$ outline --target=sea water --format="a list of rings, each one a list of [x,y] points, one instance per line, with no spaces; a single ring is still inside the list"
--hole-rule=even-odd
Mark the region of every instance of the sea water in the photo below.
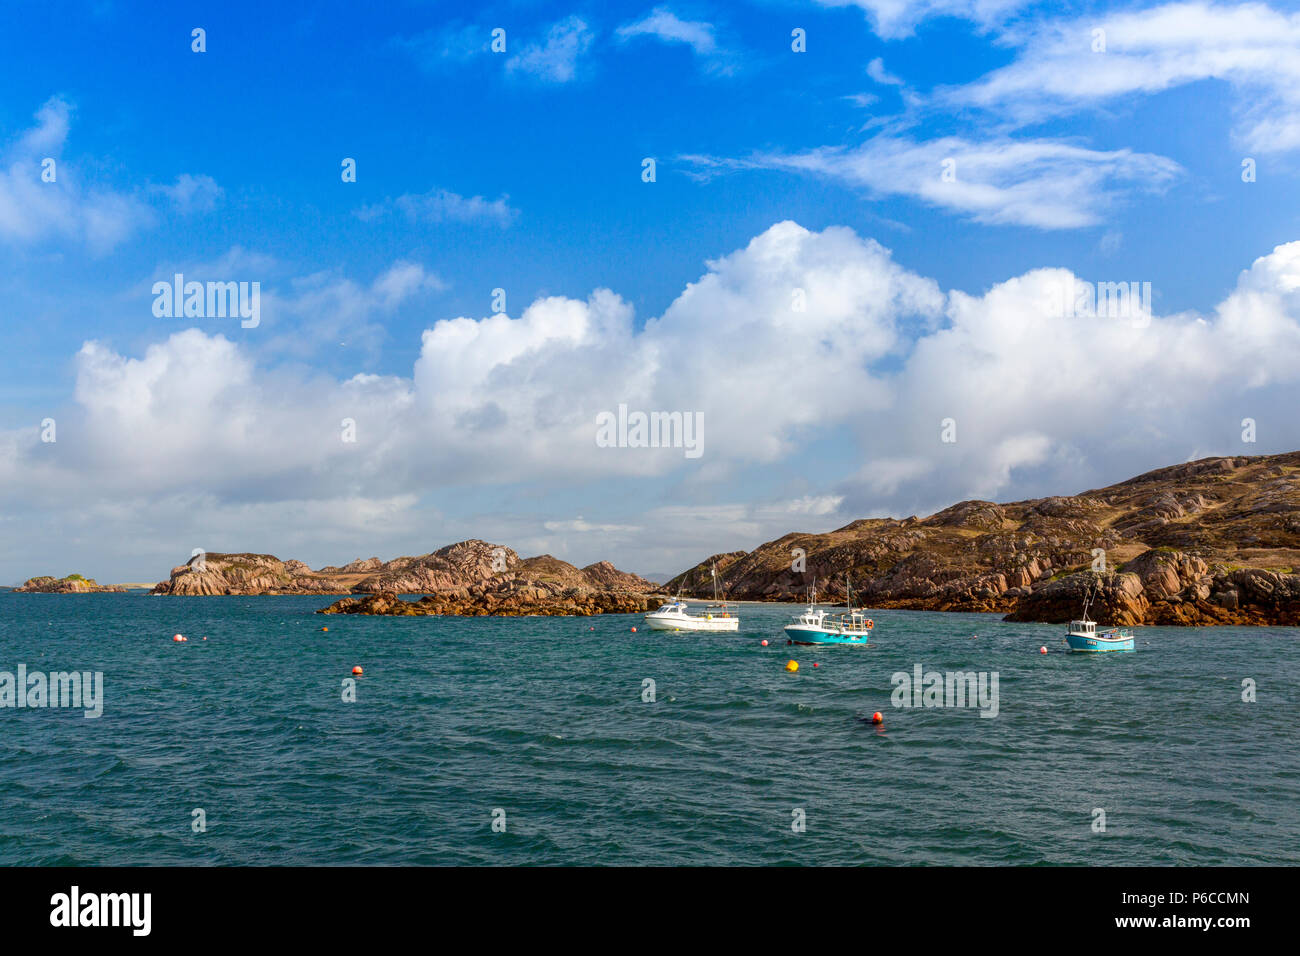
[[[631,614],[586,618],[403,618],[315,615],[331,598],[16,594],[0,592],[0,671],[103,673],[101,716],[68,707],[0,707],[0,865],[191,864],[1292,864],[1300,862],[1300,630],[1138,628],[1136,654],[1069,655],[1061,626],[1005,623],[993,615],[877,611],[871,647],[789,647],[780,631],[796,607],[742,604],[738,634],[652,632]],[[918,673],[996,675],[997,714],[941,696],[937,706],[897,706],[900,673],[911,679]]]

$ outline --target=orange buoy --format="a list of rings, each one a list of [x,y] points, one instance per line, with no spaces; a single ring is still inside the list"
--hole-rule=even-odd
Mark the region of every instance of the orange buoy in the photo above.
[[[637,628],[635,626],[631,627],[631,633],[635,633],[637,632]]]
[[[352,673],[359,676],[363,674],[363,670],[361,666],[353,666]]]
[[[322,627],[321,630],[322,632],[326,632],[328,631],[328,627]]]
[[[769,642],[765,639],[761,641],[761,646],[765,646],[764,647],[768,646]]]
[[[875,712],[872,716],[872,723],[877,725],[883,723],[883,715],[879,712]]]
[[[1039,653],[1042,654],[1047,654],[1048,652],[1046,647],[1041,645]]]
[[[186,639],[182,635],[178,633],[179,634],[174,634],[172,638],[173,642],[182,642]]]

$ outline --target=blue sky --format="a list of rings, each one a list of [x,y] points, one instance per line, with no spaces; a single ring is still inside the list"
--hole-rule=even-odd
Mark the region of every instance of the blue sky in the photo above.
[[[583,563],[605,557],[639,572],[675,572],[714,551],[748,548],[790,530],[827,530],[864,515],[927,513],[960,498],[1073,493],[1186,457],[1294,450],[1300,253],[1300,17],[1294,4],[1039,4],[1007,0],[772,2],[724,4],[175,4],[145,16],[129,3],[19,4],[0,38],[0,283],[7,309],[0,331],[1,580],[78,570],[108,579],[157,579],[196,548],[269,551],[319,564],[426,551],[470,535]],[[1087,282],[1150,282],[1154,317],[1148,324],[1082,319],[1048,329],[1040,301],[1067,273]],[[618,406],[704,414],[706,453],[595,446],[594,415]],[[196,280],[260,282],[261,323],[154,316],[152,284],[179,271]],[[339,442],[342,417],[359,422],[357,443]],[[789,316],[792,289],[808,293],[809,311]],[[952,416],[960,438],[939,442],[940,420]],[[356,159],[356,183],[340,179],[343,158]],[[505,29],[505,52],[490,51],[493,28]],[[44,419],[56,420],[57,441],[41,442]],[[1246,417],[1259,423],[1255,442],[1241,440]],[[206,30],[204,53],[191,50],[193,28]],[[642,181],[644,158],[656,159],[656,181]]]

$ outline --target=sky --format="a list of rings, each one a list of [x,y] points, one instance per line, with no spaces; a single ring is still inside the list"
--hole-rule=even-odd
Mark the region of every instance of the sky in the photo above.
[[[796,531],[825,532],[864,517],[926,515],[965,498],[1012,500],[1085,491],[1193,457],[1281,453],[1300,444],[1300,3],[1037,3],[1018,0],[770,0],[609,3],[175,3],[145,12],[138,4],[55,2],[8,4],[0,61],[0,583],[77,572],[108,582],[161,580],[194,552],[261,551],[320,565],[422,553],[471,536],[584,565],[600,559],[656,577]],[[678,413],[663,434],[662,447],[639,447],[636,415]],[[206,284],[243,283],[245,315],[217,309]],[[183,303],[163,301],[179,273]]]

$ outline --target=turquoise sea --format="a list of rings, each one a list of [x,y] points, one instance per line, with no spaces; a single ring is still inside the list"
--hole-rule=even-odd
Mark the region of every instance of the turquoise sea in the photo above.
[[[875,645],[865,649],[786,647],[780,629],[795,607],[744,605],[739,635],[674,635],[648,631],[637,616],[501,619],[323,617],[311,613],[330,599],[295,597],[174,598],[127,595],[31,595],[0,592],[0,671],[102,670],[105,702],[99,720],[65,709],[0,709],[0,865],[195,864],[1292,864],[1300,862],[1300,630],[1139,628],[1137,653],[1084,657],[1065,654],[1059,626],[1006,624],[993,615],[876,611]],[[924,670],[998,673],[998,716],[982,719],[977,709],[893,707],[891,674]],[[362,665],[354,703],[343,702],[343,680]],[[1244,679],[1256,682],[1256,702],[1242,702]],[[207,831],[194,833],[194,809],[203,809]],[[505,832],[493,831],[494,810],[504,811]],[[642,700],[647,678],[654,681],[654,702]]]

